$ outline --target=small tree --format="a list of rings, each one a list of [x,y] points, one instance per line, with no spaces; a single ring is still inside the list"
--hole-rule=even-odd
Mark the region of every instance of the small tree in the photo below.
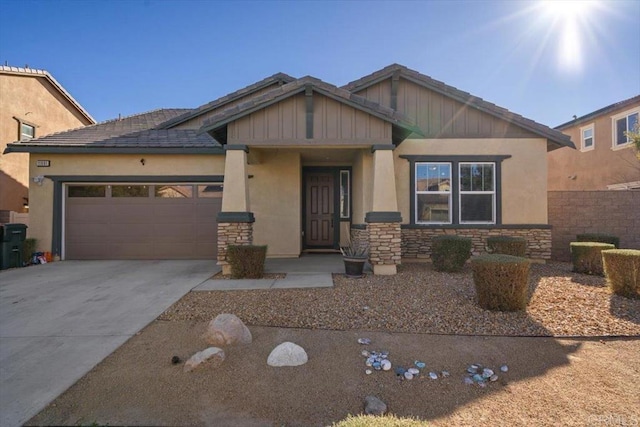
[[[640,123],[636,123],[633,130],[632,130],[625,132],[625,134],[633,143],[635,147],[636,151],[636,156],[640,162]]]

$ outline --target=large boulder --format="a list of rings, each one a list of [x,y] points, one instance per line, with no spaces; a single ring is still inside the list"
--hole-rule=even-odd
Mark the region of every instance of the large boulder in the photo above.
[[[383,401],[378,398],[374,396],[367,396],[365,399],[365,414],[370,415],[379,416],[384,415],[387,411],[387,405]]]
[[[195,353],[185,364],[183,370],[185,372],[189,372],[195,369],[200,366],[206,362],[207,366],[215,368],[221,365],[225,358],[225,354],[223,350],[219,348],[215,347],[210,347],[202,351]]]
[[[223,313],[217,316],[214,320],[210,321],[204,334],[204,339],[209,345],[218,346],[224,346],[240,344],[250,344],[252,341],[252,335],[250,331],[238,317],[232,314]]]
[[[274,367],[293,366],[298,366],[307,363],[308,359],[307,354],[303,348],[291,342],[284,342],[273,349],[268,357],[267,364]]]

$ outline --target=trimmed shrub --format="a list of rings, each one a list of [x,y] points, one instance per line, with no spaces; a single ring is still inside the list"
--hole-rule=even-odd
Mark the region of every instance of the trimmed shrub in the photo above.
[[[527,246],[527,241],[523,237],[503,236],[492,236],[487,238],[487,244],[488,252],[492,254],[503,254],[521,257],[525,257]]]
[[[227,258],[231,268],[231,277],[234,279],[258,279],[263,277],[264,273],[264,267],[266,256],[267,246],[245,245],[238,246],[234,245],[229,245],[227,251]]]
[[[629,298],[640,298],[640,250],[624,249],[608,249],[601,252],[603,260],[604,269],[610,289],[614,293]]]
[[[30,263],[33,254],[36,250],[37,239],[33,238],[26,238],[23,243],[22,248],[22,261],[27,264]]]
[[[526,258],[500,254],[487,254],[472,258],[471,263],[475,287],[480,307],[490,310],[511,311],[524,310],[528,303],[528,288],[530,261]]]
[[[434,268],[438,271],[453,272],[460,271],[466,262],[471,256],[472,240],[468,238],[452,235],[435,236],[432,241],[432,252],[431,257]]]
[[[576,238],[578,242],[591,242],[606,243],[611,244],[615,246],[615,248],[620,248],[620,241],[619,237],[611,235],[591,233],[586,233],[584,234],[577,234]]]
[[[573,268],[574,272],[592,275],[598,275],[603,276],[604,274],[601,251],[608,249],[613,249],[616,247],[612,244],[592,242],[571,242],[570,245]]]

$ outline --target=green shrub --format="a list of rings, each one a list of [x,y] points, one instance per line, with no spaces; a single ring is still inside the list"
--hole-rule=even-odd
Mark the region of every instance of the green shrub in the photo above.
[[[22,250],[22,259],[23,263],[30,263],[30,262],[32,255],[36,250],[37,239],[33,238],[26,238],[23,243]]]
[[[619,237],[611,235],[591,233],[586,233],[584,234],[577,234],[576,238],[578,242],[589,242],[606,243],[611,244],[615,246],[615,248],[620,248],[620,241]]]
[[[616,247],[612,244],[592,242],[572,242],[570,245],[573,268],[574,272],[593,275],[604,275],[601,251],[607,249],[613,249]]]
[[[613,293],[629,298],[640,298],[640,250],[624,249],[610,249],[602,251],[603,264],[609,286]]]
[[[530,260],[524,258],[501,254],[487,254],[472,258],[471,263],[474,282],[479,304],[483,309],[506,311],[524,310],[528,303],[528,288]]]
[[[234,279],[258,279],[263,277],[264,273],[264,267],[267,249],[267,246],[244,245],[240,246],[230,245],[227,250],[227,259],[231,267],[231,277]]]
[[[432,241],[432,252],[431,256],[434,268],[438,271],[455,272],[461,270],[465,263],[471,256],[472,240],[468,238],[452,235],[435,236]]]
[[[527,246],[527,240],[521,237],[503,236],[492,236],[487,238],[487,242],[488,252],[494,254],[503,254],[521,257],[525,257]]]

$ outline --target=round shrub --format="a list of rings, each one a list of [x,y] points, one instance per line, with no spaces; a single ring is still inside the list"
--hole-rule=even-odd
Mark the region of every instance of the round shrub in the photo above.
[[[526,257],[527,241],[523,237],[503,236],[492,236],[487,238],[487,244],[488,252],[494,254],[503,254],[521,257]]]
[[[606,243],[611,244],[615,246],[616,249],[620,247],[619,237],[611,235],[604,234],[590,233],[583,234],[578,234],[575,239],[579,242],[589,242]]]
[[[231,277],[234,279],[259,279],[263,277],[264,273],[264,267],[266,256],[267,246],[245,245],[229,245],[227,249],[227,258],[231,268]]]
[[[501,254],[487,254],[472,258],[471,264],[476,292],[479,306],[489,310],[510,311],[524,310],[528,303],[528,287],[530,264],[530,259]]]
[[[604,269],[610,289],[614,293],[629,298],[640,298],[640,250],[624,249],[608,249],[601,252],[603,260]]]
[[[472,240],[468,238],[452,235],[435,236],[432,241],[432,252],[431,257],[434,268],[438,271],[453,272],[460,271],[463,267],[465,263],[471,256]]]
[[[616,247],[612,244],[591,242],[572,242],[570,245],[573,268],[574,272],[592,275],[598,275],[603,276],[604,274],[601,251],[608,249],[613,249]]]

